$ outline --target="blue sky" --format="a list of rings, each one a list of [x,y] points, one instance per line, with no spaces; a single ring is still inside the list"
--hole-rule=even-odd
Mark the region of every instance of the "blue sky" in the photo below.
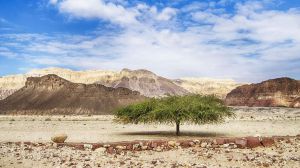
[[[292,0],[263,0],[257,1],[243,0],[239,1],[233,0],[200,0],[196,1],[190,0],[141,1],[137,0],[127,1],[121,0],[10,0],[0,0],[0,76],[26,72],[36,68],[57,67],[70,68],[76,70],[95,69],[119,70],[124,68],[139,69],[147,69],[163,76],[172,78],[193,77],[230,78],[240,81],[249,82],[255,82],[271,78],[285,76],[300,79],[300,1]]]

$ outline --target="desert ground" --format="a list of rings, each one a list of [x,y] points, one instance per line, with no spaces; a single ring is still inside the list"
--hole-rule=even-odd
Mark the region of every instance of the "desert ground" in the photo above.
[[[112,142],[138,140],[166,139],[171,140],[200,138],[203,137],[232,137],[255,136],[295,136],[300,134],[300,109],[286,108],[261,108],[235,107],[236,117],[231,119],[227,119],[224,123],[211,125],[191,125],[185,124],[181,126],[182,136],[176,137],[174,133],[176,127],[172,125],[124,125],[113,122],[113,116],[8,116],[6,115],[0,116],[0,167],[108,167],[260,167],[299,167],[300,163],[300,142],[299,138],[293,138],[287,142],[283,141],[270,148],[240,149],[230,149],[224,148],[216,149],[195,147],[184,149],[175,149],[168,151],[157,152],[153,151],[127,152],[120,155],[113,155],[107,154],[102,151],[82,150],[76,150],[69,147],[53,147],[51,140],[51,136],[58,133],[64,133],[68,135],[66,142]],[[40,147],[27,145],[19,146],[9,142],[42,142],[50,145]]]

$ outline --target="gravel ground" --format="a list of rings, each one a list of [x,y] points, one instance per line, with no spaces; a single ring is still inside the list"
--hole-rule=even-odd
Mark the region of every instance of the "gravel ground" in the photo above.
[[[52,135],[59,133],[66,133],[68,136],[67,142],[111,142],[150,139],[163,139],[172,140],[197,138],[206,137],[237,137],[258,135],[265,136],[287,136],[285,135],[295,136],[300,133],[300,109],[280,108],[252,108],[240,107],[234,109],[237,115],[235,119],[228,119],[225,123],[217,125],[183,125],[181,128],[182,134],[179,138],[174,135],[175,126],[171,125],[124,125],[113,123],[113,116],[0,116],[0,167],[7,167],[11,168],[16,167],[25,168],[30,167],[154,167],[242,167],[300,167],[300,142],[299,137],[277,142],[275,146],[267,148],[260,147],[252,149],[208,148],[194,147],[182,149],[178,148],[163,152],[154,151],[126,152],[113,155],[105,153],[102,148],[96,149],[95,151],[87,150],[79,150],[69,147],[57,147],[49,142]],[[23,144],[19,146],[14,143],[6,143],[9,142],[25,142],[23,141],[38,142],[46,143],[46,146],[36,146]]]
[[[251,149],[242,149],[223,147],[224,148],[194,147],[181,149],[179,148],[161,152],[153,151],[141,151],[137,152],[125,151],[120,154],[111,155],[106,153],[100,148],[94,151],[86,149],[87,150],[76,150],[70,147],[57,147],[49,142],[46,146],[18,145],[11,143],[0,143],[0,167],[18,167],[22,168],[41,167],[154,167],[200,167],[244,167],[281,167],[298,168],[300,165],[300,138],[298,137],[276,142],[274,146],[266,148],[262,147]]]

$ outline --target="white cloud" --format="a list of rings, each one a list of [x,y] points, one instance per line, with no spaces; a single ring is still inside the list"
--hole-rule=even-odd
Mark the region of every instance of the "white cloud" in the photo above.
[[[49,0],[49,3],[54,5],[57,4],[58,0]]]
[[[186,6],[181,9],[174,9],[169,7],[161,8],[140,3],[133,7],[128,7],[115,3],[97,0],[78,1],[64,0],[57,3],[60,13],[67,13],[72,17],[104,19],[116,24],[126,26],[119,32],[102,33],[96,36],[69,36],[53,35],[21,34],[6,36],[0,36],[0,43],[2,38],[9,38],[24,42],[9,46],[6,42],[2,47],[16,49],[20,51],[19,57],[44,65],[72,66],[85,69],[121,69],[125,67],[130,68],[145,68],[167,77],[176,78],[186,76],[203,76],[223,78],[233,78],[242,81],[257,81],[280,76],[295,76],[299,78],[299,66],[295,65],[300,62],[300,13],[297,9],[282,11],[265,9],[265,3],[251,1],[236,5],[235,12],[229,13],[216,7],[220,4],[207,4],[205,8],[198,7],[193,9]],[[179,20],[179,15],[187,20]]]
[[[57,3],[60,12],[69,14],[74,17],[85,18],[89,19],[92,18],[104,19],[105,20],[120,24],[131,24],[136,23],[136,14],[134,10],[128,10],[123,7],[123,6],[113,3],[109,2],[105,2],[101,0],[62,0]]]
[[[157,15],[157,20],[161,20],[164,21],[169,20],[176,15],[176,10],[173,8],[167,7],[163,9],[161,13]]]

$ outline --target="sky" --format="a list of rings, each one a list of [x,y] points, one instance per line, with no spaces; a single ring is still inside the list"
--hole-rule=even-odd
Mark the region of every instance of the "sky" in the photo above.
[[[0,76],[22,73],[38,68],[57,67],[67,68],[75,70],[101,69],[106,70],[120,70],[124,68],[137,69],[147,69],[162,76],[170,78],[195,77],[228,78],[243,82],[257,82],[268,79],[286,76],[300,80],[300,0],[167,0],[149,0],[145,1],[137,0],[11,0],[0,0]]]

